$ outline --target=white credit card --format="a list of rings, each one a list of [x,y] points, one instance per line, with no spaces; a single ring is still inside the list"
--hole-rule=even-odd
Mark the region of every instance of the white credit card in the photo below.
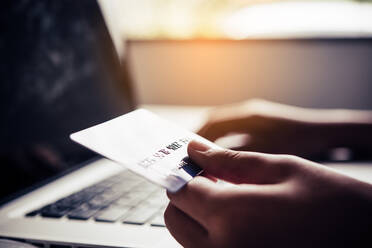
[[[218,146],[196,134],[175,125],[157,116],[149,111],[143,109],[139,109],[116,118],[81,131],[71,134],[71,139],[80,144],[107,158],[125,166],[137,174],[142,176],[153,182],[162,186],[173,193],[177,191],[195,176],[200,174],[203,171],[187,157],[187,145],[192,140],[196,140],[217,148]]]

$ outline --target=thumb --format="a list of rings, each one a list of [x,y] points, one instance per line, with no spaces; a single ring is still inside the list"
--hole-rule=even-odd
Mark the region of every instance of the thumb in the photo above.
[[[267,184],[276,183],[282,180],[286,168],[279,161],[277,157],[279,156],[253,152],[243,152],[224,149],[214,149],[203,143],[196,141],[191,141],[188,146],[188,152],[190,159],[203,169],[210,175],[223,180],[238,184],[244,183],[257,184]]]

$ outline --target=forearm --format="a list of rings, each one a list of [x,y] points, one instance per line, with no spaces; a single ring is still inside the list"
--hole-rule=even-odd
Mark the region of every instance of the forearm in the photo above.
[[[280,119],[285,119],[296,122],[300,122],[302,126],[306,128],[314,135],[324,142],[329,148],[340,147],[347,147],[356,150],[366,149],[372,152],[372,111],[337,109],[320,109],[302,108],[278,104],[276,104],[270,107],[270,116]]]
[[[318,125],[320,128],[321,132],[327,139],[329,148],[342,147],[350,148],[355,154],[355,155],[372,156],[372,111],[363,111],[341,110],[327,111],[327,110],[319,114],[322,115],[319,119]]]

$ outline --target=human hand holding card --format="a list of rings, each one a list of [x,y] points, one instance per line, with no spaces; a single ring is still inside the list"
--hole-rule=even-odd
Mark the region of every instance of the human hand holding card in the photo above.
[[[175,125],[167,121],[144,109],[139,109],[111,120],[75,133],[70,136],[72,140],[114,161],[127,167],[127,168],[151,181],[164,187],[171,192],[176,192],[196,175],[200,174],[202,170],[187,157],[187,144],[192,140],[197,140],[213,147],[219,148],[216,145],[196,134]]]

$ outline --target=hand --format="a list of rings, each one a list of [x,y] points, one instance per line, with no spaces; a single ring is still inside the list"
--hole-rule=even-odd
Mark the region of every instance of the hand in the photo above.
[[[188,148],[189,156],[211,176],[233,183],[228,186],[223,186],[210,179],[200,176],[196,177],[177,193],[168,193],[170,203],[165,213],[165,222],[171,234],[185,247],[339,247],[360,247],[362,241],[369,241],[368,248],[372,243],[372,186],[336,172],[323,166],[294,156],[272,155],[250,152],[240,152],[229,150],[214,150],[200,143],[191,142]]]
[[[214,142],[219,138],[232,133],[237,133],[248,134],[248,137],[242,146],[232,148],[238,150],[245,150],[278,154],[290,154],[313,159],[326,159],[330,149],[337,147],[346,147],[358,150],[358,153],[371,154],[372,113],[365,111],[307,109],[280,104],[262,100],[250,100],[242,103],[220,107],[211,112],[210,117],[206,124],[199,130],[198,134]]]

